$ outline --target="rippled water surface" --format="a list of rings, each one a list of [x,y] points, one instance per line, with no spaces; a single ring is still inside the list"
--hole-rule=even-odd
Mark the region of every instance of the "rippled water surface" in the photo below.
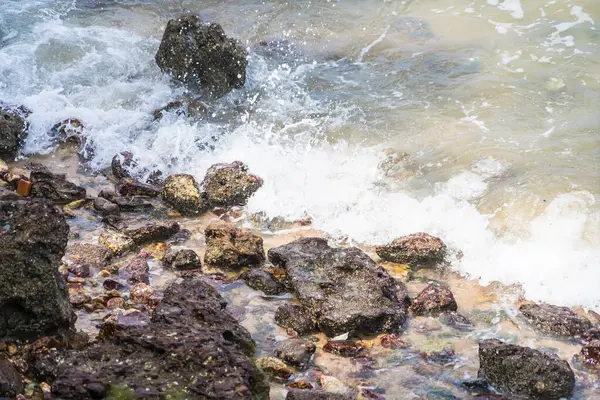
[[[249,203],[248,212],[265,211],[268,215],[295,218],[310,214],[317,229],[361,243],[376,244],[420,229],[438,235],[463,255],[453,262],[455,270],[486,282],[521,283],[528,298],[566,305],[581,305],[599,310],[600,244],[600,1],[588,0],[263,1],[180,1],[4,0],[0,2],[0,101],[25,105],[32,110],[26,153],[51,152],[54,145],[47,132],[56,122],[73,116],[82,120],[95,155],[90,166],[103,169],[117,151],[130,150],[142,159],[142,166],[156,166],[165,172],[186,171],[201,177],[209,164],[240,159],[265,180],[265,185]],[[250,51],[247,86],[212,105],[209,121],[193,122],[174,115],[152,123],[152,112],[184,92],[160,72],[153,59],[167,20],[185,12],[197,12],[206,20],[221,22],[227,33],[243,41]]]

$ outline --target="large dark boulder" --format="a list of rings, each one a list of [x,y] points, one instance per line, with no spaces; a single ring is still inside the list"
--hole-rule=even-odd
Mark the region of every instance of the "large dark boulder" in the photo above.
[[[30,176],[32,184],[31,196],[45,198],[57,204],[65,204],[86,198],[86,189],[66,180],[66,175],[49,172],[45,168],[41,168],[32,171]]]
[[[303,238],[285,245],[269,250],[268,255],[271,262],[286,269],[288,283],[292,287],[300,302],[315,320],[319,328],[329,336],[334,336],[348,332],[371,334],[399,331],[407,316],[406,287],[392,277],[358,248],[330,248],[326,240],[321,238]]]
[[[497,390],[517,395],[524,395],[528,398],[550,400],[564,398],[569,398],[573,390],[575,382],[574,374],[567,361],[562,360],[553,355],[546,354],[530,348],[505,343],[495,339],[479,342],[479,358],[480,362],[479,377],[485,379]]]
[[[590,321],[584,317],[577,314],[567,307],[556,306],[543,303],[533,303],[529,304],[524,304],[519,307],[519,311],[542,332],[554,335],[572,337],[580,337],[587,331],[593,327]]]
[[[22,115],[18,112],[14,110],[0,108],[0,159],[10,160],[12,161],[17,155],[20,149],[23,144],[27,134],[26,129],[26,123]]]
[[[245,84],[246,72],[246,50],[238,41],[228,38],[219,24],[202,22],[198,16],[190,14],[169,21],[165,30],[162,40],[155,58],[157,65],[164,71],[168,71],[177,79],[193,89],[200,89],[207,92],[211,97],[220,97],[235,88],[241,88]]]
[[[0,338],[31,339],[50,334],[68,332],[74,321],[74,315],[70,305],[65,281],[58,271],[58,265],[65,252],[68,238],[69,228],[62,213],[43,200],[20,200],[16,201],[0,201]]]
[[[103,398],[98,392],[103,393],[110,398],[184,398],[193,400],[218,399],[268,399],[269,387],[262,373],[253,363],[255,345],[249,333],[234,320],[225,310],[226,302],[213,287],[198,279],[189,279],[172,285],[166,290],[162,301],[155,310],[150,321],[135,320],[128,323],[107,322],[101,329],[103,339],[82,351],[67,353],[64,360],[58,369],[58,377],[53,383],[50,399],[72,400],[87,400]]]

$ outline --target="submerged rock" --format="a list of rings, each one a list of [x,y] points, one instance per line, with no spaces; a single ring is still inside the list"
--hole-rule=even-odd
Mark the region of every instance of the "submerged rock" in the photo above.
[[[294,370],[286,365],[285,363],[278,359],[273,357],[262,357],[256,360],[256,365],[264,371],[268,375],[274,380],[285,381],[289,379],[294,373]]]
[[[47,397],[51,400],[90,400],[99,398],[98,393],[104,390],[108,398],[170,398],[184,397],[191,400],[214,399],[247,399],[268,400],[269,388],[260,370],[255,367],[251,359],[256,348],[248,332],[242,327],[224,310],[226,303],[214,288],[198,279],[188,279],[170,286],[166,291],[163,299],[152,314],[151,322],[116,324],[103,328],[103,339],[78,352],[68,352],[59,367],[51,392]],[[90,385],[93,381],[95,390],[90,391]]]
[[[303,370],[307,368],[313,355],[316,350],[316,345],[311,341],[300,339],[288,339],[277,343],[275,350],[275,355],[287,363],[296,367],[300,370]]]
[[[245,82],[247,61],[245,48],[238,41],[228,38],[219,24],[202,22],[198,15],[188,14],[169,21],[165,30],[162,40],[155,58],[157,65],[164,71],[168,71],[178,80],[186,84],[193,89],[201,89],[206,91],[213,97],[220,97],[235,88],[242,88]]]
[[[105,232],[100,234],[99,243],[105,246],[109,250],[110,250],[114,256],[121,255],[134,249],[136,245],[133,239],[121,233],[117,232]]]
[[[127,212],[146,212],[154,210],[154,205],[149,201],[147,197],[143,196],[131,196],[129,197],[118,197],[114,198],[114,202],[118,207],[120,211]]]
[[[577,356],[579,360],[584,366],[593,370],[600,370],[600,341],[595,341],[585,345]]]
[[[495,339],[480,341],[479,348],[480,367],[478,377],[486,379],[495,389],[517,395],[523,395],[535,399],[546,399],[550,400],[564,398],[569,398],[573,390],[575,382],[574,374],[567,362],[558,358],[527,347],[507,344]]]
[[[347,357],[356,357],[362,353],[365,347],[361,344],[350,340],[329,340],[322,349],[326,352],[340,356]]]
[[[57,204],[67,204],[77,200],[84,199],[86,198],[86,189],[66,180],[66,175],[52,173],[44,169],[31,171],[31,180],[32,184],[31,195],[33,197],[43,197]]]
[[[567,307],[563,307],[555,306],[543,303],[537,304],[533,303],[531,304],[524,304],[519,307],[519,311],[532,323],[541,331],[550,334],[572,337],[580,337],[593,326],[588,319],[577,314]]]
[[[119,206],[112,202],[101,197],[99,197],[94,199],[93,204],[94,209],[98,212],[103,215],[119,215],[120,211]]]
[[[123,234],[130,238],[138,245],[152,242],[163,241],[168,239],[180,231],[180,226],[176,223],[169,223],[158,222],[154,223],[149,223],[139,227],[124,230]]]
[[[115,186],[116,190],[120,195],[125,197],[134,196],[140,196],[155,197],[160,194],[160,190],[154,186],[148,184],[142,183],[132,178],[125,177],[120,179]]]
[[[119,268],[119,275],[127,279],[131,283],[140,283],[149,284],[149,266],[146,260],[140,257],[136,257]]]
[[[342,394],[338,393],[332,393],[321,390],[291,389],[286,396],[285,400],[353,400],[354,398],[353,394],[346,393]]]
[[[74,262],[72,263],[90,265],[95,268],[101,268],[107,265],[112,257],[111,252],[106,247],[99,245],[88,243],[75,243],[67,248],[65,256],[67,260]]]
[[[259,268],[253,268],[247,271],[246,271],[240,275],[240,278],[244,280],[248,286],[255,290],[259,290],[268,295],[276,295],[285,291],[285,287],[284,284],[274,277],[271,273]]]
[[[398,331],[406,320],[407,314],[406,289],[403,284],[393,278],[358,248],[330,248],[324,238],[302,238],[286,245],[271,249],[268,253],[270,261],[275,265],[285,268],[289,284],[293,289],[302,305],[306,307],[320,329],[330,337],[349,332],[372,334]]]
[[[206,266],[213,268],[218,268],[228,270],[238,270],[245,267],[253,267],[258,266],[264,262],[265,258],[263,243],[263,239],[259,236],[243,230],[225,222],[218,220],[209,224],[205,230],[206,249],[204,261]]]
[[[394,239],[391,244],[377,247],[376,252],[382,260],[414,266],[427,265],[442,262],[446,254],[447,248],[441,239],[422,232]]]
[[[154,111],[153,114],[155,120],[159,120],[163,118],[165,113],[173,112],[179,115],[191,118],[206,118],[209,108],[207,104],[202,101],[193,98],[187,97],[180,100],[170,102],[162,108]]]
[[[58,265],[64,254],[68,239],[69,228],[63,215],[44,200],[22,200],[20,201],[0,201],[0,338],[32,339],[47,335],[67,332],[71,328],[75,318],[70,305],[65,281],[58,271]]]
[[[0,107],[0,158],[11,162],[16,157],[27,135],[26,128],[26,123],[23,117],[17,112]]]
[[[169,251],[165,256],[163,260],[163,264],[168,267],[177,270],[181,270],[200,269],[202,266],[201,261],[199,257],[195,251],[188,249],[183,249],[181,250],[173,251]]]
[[[0,358],[0,398],[16,398],[17,395],[22,393],[24,389],[23,377],[17,370],[10,361]]]
[[[309,334],[316,330],[316,323],[306,307],[298,305],[289,304],[285,304],[277,308],[274,318],[277,324],[282,327],[292,329],[301,335]]]
[[[192,175],[184,174],[179,174],[170,176],[165,180],[162,195],[163,200],[185,216],[196,216],[205,212],[208,208],[208,203],[201,194],[196,180]]]
[[[248,199],[261,187],[263,183],[262,179],[255,175],[249,173],[246,165],[241,162],[237,161],[229,164],[216,164],[210,167],[207,172],[201,186],[204,194],[211,205],[225,207],[236,206],[242,206],[246,204]]]
[[[452,293],[448,287],[444,286],[438,286],[430,284],[412,300],[410,308],[414,315],[436,315],[443,312],[457,311],[457,304]]]

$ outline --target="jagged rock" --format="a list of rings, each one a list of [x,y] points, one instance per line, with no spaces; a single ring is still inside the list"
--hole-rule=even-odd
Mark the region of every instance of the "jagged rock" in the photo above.
[[[201,186],[204,194],[211,205],[223,207],[238,206],[242,206],[246,204],[248,199],[262,186],[263,182],[261,178],[247,172],[248,170],[247,166],[241,162],[237,161],[229,164],[216,164],[210,167],[207,172]]]
[[[193,89],[203,89],[210,95],[214,97],[220,97],[235,88],[243,87],[246,75],[246,52],[244,48],[238,41],[226,37],[224,32],[219,24],[202,22],[198,15],[188,14],[169,21],[166,28],[159,48],[155,58],[158,66],[164,71],[170,72],[173,77],[186,84]]]
[[[78,352],[68,352],[58,367],[49,400],[92,400],[98,391],[90,392],[88,383],[93,382],[95,387],[104,388],[108,398],[124,398],[118,396],[163,398],[183,396],[191,400],[214,399],[245,399],[268,400],[269,387],[261,371],[254,366],[250,357],[254,356],[255,346],[248,332],[235,321],[225,310],[226,303],[214,288],[198,279],[188,279],[170,286],[165,292],[163,300],[156,308],[150,321],[138,318],[137,313],[105,322],[101,328],[101,340]]]
[[[568,308],[550,305],[542,303],[538,304],[533,303],[531,304],[524,304],[520,306],[519,311],[532,323],[541,331],[547,333],[561,336],[578,337],[582,336],[586,331],[593,327],[590,321],[584,317],[580,316]]]
[[[398,331],[406,319],[407,313],[406,289],[403,284],[393,278],[358,248],[330,248],[326,240],[321,238],[302,238],[286,245],[271,249],[268,253],[270,261],[275,265],[285,268],[289,284],[293,289],[301,304],[305,306],[316,321],[318,327],[330,337],[349,332],[372,334]]]
[[[26,128],[26,123],[23,117],[17,112],[0,107],[0,158],[12,161],[17,155],[27,135]]]
[[[16,398],[17,395],[22,393],[24,389],[23,377],[17,370],[10,361],[0,358],[0,397]]]
[[[123,233],[134,241],[138,245],[152,242],[163,241],[168,239],[180,231],[180,226],[176,223],[166,223],[159,222],[155,223],[151,223],[135,228],[126,229]]]
[[[25,198],[17,193],[7,189],[0,187],[0,201],[24,200]]]
[[[549,355],[533,349],[504,343],[495,339],[480,341],[479,348],[480,367],[478,376],[487,380],[495,389],[512,394],[526,396],[533,399],[546,399],[550,400],[570,397],[574,387],[575,381],[574,373],[567,362],[553,355]]]
[[[131,178],[131,175],[128,170],[137,166],[137,162],[134,158],[133,153],[126,151],[114,156],[111,162],[111,171],[114,177],[119,180],[123,178]]]
[[[103,215],[119,215],[120,211],[119,206],[112,202],[101,197],[96,197],[93,202],[94,209]]]
[[[580,352],[577,357],[582,364],[588,368],[595,370],[600,370],[600,341],[594,341],[584,346]]]
[[[155,120],[161,120],[164,116],[165,113],[174,112],[178,115],[182,115],[191,118],[206,118],[209,108],[207,104],[202,101],[188,97],[179,100],[170,102],[167,105],[160,109],[155,110],[153,114]]]
[[[130,297],[132,301],[139,303],[150,305],[154,304],[154,300],[153,296],[155,292],[154,288],[147,284],[143,283],[138,283],[130,287]]]
[[[301,335],[309,334],[316,330],[316,325],[315,321],[309,312],[307,308],[299,305],[285,304],[277,308],[275,315],[275,321],[279,326],[292,329]]]
[[[340,356],[347,357],[356,357],[362,353],[365,347],[361,344],[350,340],[329,340],[323,348],[323,351]]]
[[[303,370],[307,368],[313,355],[316,350],[316,346],[313,342],[301,339],[289,339],[278,342],[275,349],[276,356],[285,362],[296,367],[300,370]]]
[[[163,200],[185,216],[196,216],[205,212],[208,208],[208,204],[204,197],[201,195],[198,184],[192,175],[184,174],[179,174],[170,176],[165,180],[162,195]]]
[[[119,276],[126,278],[130,283],[140,283],[149,284],[149,266],[147,262],[144,258],[139,257],[135,257],[135,258],[127,262],[119,268]]]
[[[285,399],[288,400],[353,400],[354,396],[348,393],[344,394],[336,393],[332,393],[321,390],[291,389],[287,394]]]
[[[160,194],[160,190],[152,185],[142,183],[132,178],[125,177],[120,179],[115,186],[116,190],[121,196],[125,197],[138,196],[155,197]]]
[[[65,281],[58,271],[58,266],[64,254],[68,239],[69,228],[62,214],[44,200],[22,200],[18,201],[0,201],[0,338],[33,339],[46,335],[58,333],[65,333],[71,328],[75,318],[70,305]]]
[[[163,264],[168,267],[177,270],[183,270],[198,269],[202,267],[201,261],[197,253],[192,250],[188,249],[181,249],[183,250],[171,251],[168,252],[163,260]]]
[[[240,278],[244,280],[248,286],[256,290],[259,290],[268,295],[276,295],[285,291],[285,285],[274,277],[271,273],[259,268],[253,268],[247,271],[246,271],[240,275]]]
[[[147,197],[143,196],[131,196],[129,197],[115,197],[114,202],[118,206],[120,211],[127,212],[146,212],[154,210],[154,205],[150,202],[149,202]]]
[[[457,311],[457,304],[452,293],[448,287],[429,284],[426,288],[413,299],[412,299],[410,308],[414,315],[436,315],[443,312]]]
[[[110,250],[114,256],[121,255],[134,249],[136,245],[133,239],[121,233],[117,232],[104,232],[100,234],[99,243],[105,246],[109,250]]]
[[[442,323],[455,329],[462,331],[469,331],[473,329],[473,325],[467,318],[462,315],[455,312],[444,312],[439,318]]]
[[[107,265],[112,257],[112,253],[103,246],[87,243],[75,243],[67,248],[65,258],[73,263],[80,264],[90,265],[95,268],[101,268]]]
[[[44,169],[32,170],[30,177],[32,182],[31,197],[40,197],[45,198],[57,204],[67,204],[77,200],[86,198],[86,189],[66,180],[66,175],[52,173]]]
[[[285,381],[289,379],[294,373],[294,370],[287,366],[285,363],[278,359],[273,357],[263,357],[256,360],[256,365],[264,371],[268,375],[274,380]]]
[[[85,278],[90,276],[91,274],[90,265],[88,264],[74,264],[68,267],[68,271],[73,274],[77,277]]]
[[[377,247],[376,251],[379,257],[384,260],[396,263],[407,264],[414,266],[428,265],[442,262],[446,254],[447,248],[441,239],[422,232],[394,239],[391,244]]]
[[[244,267],[252,267],[259,266],[265,259],[263,244],[263,239],[259,236],[243,230],[225,222],[218,220],[209,224],[205,230],[206,249],[204,261],[206,266],[214,268],[219,268],[227,270],[238,270]]]

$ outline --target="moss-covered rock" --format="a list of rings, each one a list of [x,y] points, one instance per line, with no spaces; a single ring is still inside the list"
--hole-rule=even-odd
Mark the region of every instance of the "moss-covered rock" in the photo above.
[[[197,216],[205,212],[208,208],[208,203],[201,193],[197,182],[193,176],[188,174],[178,174],[169,176],[165,181],[162,193],[163,200],[185,216]]]

